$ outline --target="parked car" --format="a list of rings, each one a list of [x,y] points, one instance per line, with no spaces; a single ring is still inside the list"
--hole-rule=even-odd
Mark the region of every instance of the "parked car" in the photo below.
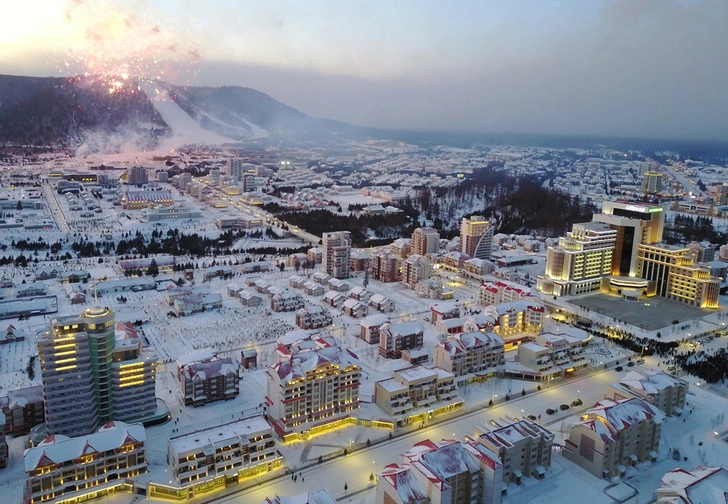
[[[556,413],[557,412],[556,410],[552,408],[548,408],[546,411],[546,412],[548,415],[552,415]]]
[[[581,406],[583,403],[581,399],[577,398],[572,402],[572,406]]]
[[[627,367],[633,367],[635,364],[635,362],[631,361],[627,363]]]
[[[536,421],[537,419],[538,418],[534,415],[529,415],[526,417],[533,421]]]
[[[621,366],[617,366],[615,369],[615,371],[619,372],[623,371],[623,367]]]
[[[639,364],[644,364],[645,360],[641,358],[636,361],[638,365]]]
[[[567,410],[571,407],[567,404],[562,404],[558,407],[562,410]]]
[[[680,460],[681,456],[679,449],[673,449],[672,454],[672,458],[675,460]]]

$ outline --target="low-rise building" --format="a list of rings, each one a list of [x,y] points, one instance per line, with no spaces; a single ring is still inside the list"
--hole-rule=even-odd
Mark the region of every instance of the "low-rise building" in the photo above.
[[[387,358],[401,358],[403,350],[423,347],[424,333],[424,327],[418,322],[414,321],[412,322],[391,323],[380,326],[379,354]]]
[[[302,329],[317,329],[331,325],[333,321],[331,314],[325,308],[315,305],[298,310],[296,314],[296,325]]]
[[[343,313],[350,316],[354,318],[358,318],[365,317],[368,312],[368,306],[364,303],[352,298],[350,298],[342,303],[341,309]]]
[[[711,467],[700,466],[690,471],[681,468],[675,469],[665,474],[661,480],[661,486],[655,490],[657,504],[695,504],[712,503],[721,504],[728,501],[728,469],[724,467]]]
[[[484,426],[485,430],[478,437],[478,442],[497,454],[503,465],[503,481],[520,484],[522,476],[538,478],[543,478],[551,462],[551,456],[554,434],[537,424],[528,420],[513,421],[500,419],[499,421],[492,421],[490,426]]]
[[[359,286],[354,286],[349,292],[349,298],[355,299],[364,303],[367,303],[373,294],[372,292],[363,287]]]
[[[352,286],[347,282],[337,278],[331,278],[328,283],[329,289],[340,292],[347,292]]]
[[[42,385],[27,387],[8,391],[7,395],[0,398],[0,409],[5,416],[5,423],[0,425],[4,425],[4,433],[16,435],[27,433],[34,426],[44,422],[44,412],[43,389]]]
[[[322,296],[326,292],[324,286],[318,283],[311,281],[306,281],[302,286],[305,293],[310,296],[317,296],[315,297]]]
[[[643,371],[632,370],[617,382],[610,385],[607,395],[614,400],[620,400],[635,397],[642,399],[657,407],[668,416],[680,415],[684,409],[689,386],[688,382],[678,377],[667,374],[663,372]]]
[[[339,308],[347,300],[346,296],[340,292],[335,291],[331,290],[324,294],[322,301],[327,304],[335,308]]]
[[[45,283],[41,282],[35,282],[28,284],[23,284],[19,285],[16,289],[16,297],[18,298],[25,297],[42,296],[46,295],[48,291]]]
[[[248,290],[242,290],[238,296],[242,305],[251,307],[260,306],[263,302],[263,298],[252,291]]]
[[[525,286],[513,282],[502,280],[494,282],[484,282],[479,288],[479,303],[484,306],[495,305],[503,303],[511,303],[526,298],[534,297],[536,295],[533,290]]]
[[[546,380],[562,378],[583,372],[589,367],[590,363],[585,354],[584,347],[588,344],[589,336],[584,332],[582,337],[563,334],[544,333],[535,337],[535,341],[519,344],[517,360],[506,365],[506,372],[510,375],[528,379],[541,380]]]
[[[460,317],[460,310],[455,304],[451,303],[442,303],[440,304],[436,304],[430,308],[430,324],[436,325],[438,321],[456,318]]]
[[[607,478],[624,475],[627,466],[632,466],[646,460],[655,460],[657,456],[664,413],[654,406],[641,399],[631,398],[618,401],[607,399],[600,401],[583,416],[580,422],[572,426],[562,452],[565,457],[599,478]]]
[[[493,333],[483,333],[478,331],[449,336],[446,342],[440,342],[434,349],[434,364],[452,373],[457,377],[465,377],[469,379],[485,378],[495,373],[498,368],[504,365],[504,342],[499,336]]]
[[[380,338],[380,330],[383,325],[387,324],[391,321],[388,316],[383,314],[375,314],[364,318],[360,322],[360,338],[370,344],[379,344]]]
[[[188,316],[193,314],[220,308],[222,307],[222,298],[221,294],[215,292],[205,293],[200,292],[190,295],[178,296],[174,301],[174,312],[179,316]]]
[[[392,372],[391,378],[375,382],[375,404],[393,419],[396,426],[400,427],[419,422],[428,422],[435,416],[457,409],[463,405],[463,400],[458,394],[454,375],[440,367],[430,368],[422,366],[414,366],[409,368]]]
[[[368,304],[371,307],[382,313],[393,312],[395,309],[395,305],[394,301],[381,294],[375,294],[370,297]]]
[[[255,476],[273,471],[281,466],[282,457],[277,451],[272,426],[261,416],[255,416],[183,435],[172,437],[168,440],[167,462],[171,468],[174,479],[180,487],[196,487],[209,485],[218,480],[222,480],[222,485],[229,484],[231,479],[236,483]]]
[[[511,336],[522,334],[528,334],[535,335],[540,333],[542,329],[545,315],[545,307],[542,303],[531,298],[525,298],[519,301],[484,307],[484,315],[492,316],[497,322],[493,331],[505,340]]]
[[[237,396],[239,392],[239,378],[238,365],[229,357],[220,357],[215,353],[209,350],[202,350],[180,357],[177,361],[177,374],[180,385],[181,400],[186,405],[200,406],[214,401],[231,399]]]
[[[295,311],[304,307],[305,306],[305,302],[301,296],[295,293],[288,291],[284,291],[276,294],[271,298],[271,309],[276,312],[284,312]]]
[[[147,472],[147,463],[145,451],[146,436],[144,427],[140,424],[127,424],[117,421],[107,423],[96,432],[88,435],[70,438],[62,435],[50,436],[36,446],[27,450],[24,455],[24,464],[27,477],[24,489],[24,503],[29,504],[44,502],[78,502],[122,491],[132,491],[134,477]]]
[[[456,503],[479,504],[500,504],[502,495],[503,479],[503,466],[496,455],[482,445],[472,442],[463,442],[455,440],[443,440],[437,443],[427,440],[414,444],[413,449],[403,455],[404,463],[400,465],[395,463],[386,466],[380,476],[375,500],[375,504],[449,504]]]

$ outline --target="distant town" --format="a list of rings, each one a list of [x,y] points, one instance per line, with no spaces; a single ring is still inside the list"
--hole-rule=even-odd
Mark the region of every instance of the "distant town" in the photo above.
[[[599,504],[724,503],[728,486],[728,314],[728,167],[674,153],[476,145],[468,149],[377,140],[351,141],[333,147],[189,147],[148,153],[71,156],[56,148],[5,147],[0,155],[0,383],[0,483],[4,502],[69,504],[90,501],[119,503],[190,502],[289,504],[402,504],[576,502]]]

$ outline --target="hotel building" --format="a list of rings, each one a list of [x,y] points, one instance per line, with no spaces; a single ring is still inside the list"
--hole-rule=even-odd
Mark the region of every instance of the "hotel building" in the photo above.
[[[24,490],[24,504],[31,504],[43,502],[76,503],[122,491],[132,492],[133,488],[132,478],[147,472],[147,462],[145,452],[146,435],[144,427],[139,424],[126,424],[122,422],[109,422],[93,434],[71,438],[61,435],[50,436],[37,446],[26,450],[24,457],[24,464],[27,477]]]
[[[155,387],[157,357],[152,353],[144,352],[138,339],[121,335],[117,350],[114,311],[96,306],[86,310],[78,316],[53,319],[49,330],[39,335],[37,341],[45,406],[45,420],[48,433],[75,436],[90,434],[99,426],[116,419],[135,421],[154,415],[157,400],[152,401],[152,392]]]
[[[460,243],[460,252],[466,254],[471,258],[476,258],[490,260],[492,255],[494,226],[482,216],[472,216],[468,218],[463,218],[461,222]]]
[[[220,357],[208,348],[180,357],[177,361],[177,375],[180,385],[181,401],[186,405],[200,406],[215,401],[233,399],[239,394],[239,378],[238,365],[229,357]]]
[[[458,377],[481,378],[494,373],[498,367],[505,364],[503,339],[493,333],[485,333],[477,331],[448,336],[448,341],[438,343],[434,350],[433,363]]]

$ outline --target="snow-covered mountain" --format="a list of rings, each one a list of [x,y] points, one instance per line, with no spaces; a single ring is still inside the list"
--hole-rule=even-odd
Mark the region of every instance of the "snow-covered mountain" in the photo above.
[[[221,144],[270,139],[276,142],[283,139],[324,141],[333,139],[362,137],[377,131],[328,120],[312,118],[256,90],[242,87],[183,87],[161,82],[141,82],[127,83],[127,92],[110,93],[106,87],[93,85],[79,77],[44,78],[0,75],[0,142],[62,145],[88,152],[112,152],[127,149],[152,148],[167,140],[189,143]]]

